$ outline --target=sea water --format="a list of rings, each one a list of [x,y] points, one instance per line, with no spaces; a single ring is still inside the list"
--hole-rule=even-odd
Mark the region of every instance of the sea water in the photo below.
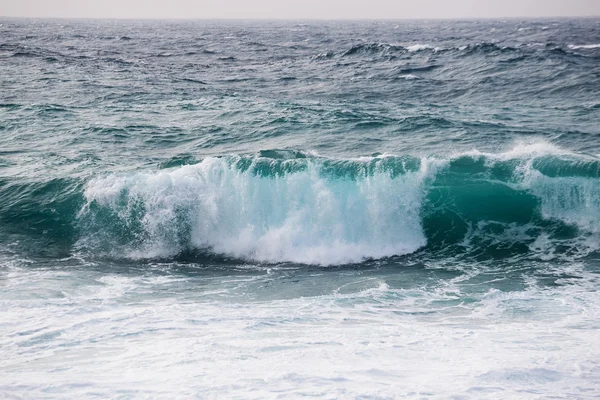
[[[600,384],[600,20],[365,21],[361,22],[1,20],[0,28],[0,398],[423,398],[488,399],[597,398]]]

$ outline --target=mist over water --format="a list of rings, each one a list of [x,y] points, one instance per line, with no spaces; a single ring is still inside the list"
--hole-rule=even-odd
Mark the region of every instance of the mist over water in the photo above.
[[[10,398],[318,397],[327,398],[593,398],[600,387],[600,347],[597,343],[600,223],[600,73],[600,22],[594,19],[448,22],[257,22],[59,21],[0,19],[0,342],[0,395]]]

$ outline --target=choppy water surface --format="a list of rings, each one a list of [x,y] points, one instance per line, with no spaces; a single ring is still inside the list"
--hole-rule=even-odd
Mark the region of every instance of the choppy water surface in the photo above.
[[[0,395],[9,398],[163,398],[167,397],[230,398],[320,397],[325,398],[594,398],[600,388],[600,294],[600,20],[335,22],[62,21],[0,19]]]

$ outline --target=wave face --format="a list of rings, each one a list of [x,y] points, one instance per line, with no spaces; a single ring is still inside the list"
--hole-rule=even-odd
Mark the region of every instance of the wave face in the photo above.
[[[78,215],[82,235],[78,245],[136,258],[171,257],[186,251],[201,250],[238,258],[269,262],[288,262],[325,265],[353,263],[369,259],[409,254],[418,250],[488,257],[503,257],[526,254],[544,259],[558,257],[580,257],[596,251],[600,226],[600,160],[561,152],[550,145],[533,145],[502,154],[468,153],[445,159],[385,156],[335,160],[296,152],[270,151],[254,156],[233,156],[206,159],[199,163],[161,171],[99,177],[88,182],[84,190],[85,204]]]
[[[423,215],[425,228],[430,245],[437,249],[451,249],[471,255],[504,257],[524,254],[542,259],[582,257],[596,251],[600,230],[600,159],[562,152],[557,148],[545,143],[517,148],[504,154],[490,154],[476,152],[454,158],[437,176],[429,190]]]

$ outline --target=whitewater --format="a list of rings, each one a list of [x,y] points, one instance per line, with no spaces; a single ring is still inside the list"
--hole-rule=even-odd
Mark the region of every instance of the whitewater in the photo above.
[[[445,247],[449,248],[453,239],[470,240],[475,236],[509,244],[507,251],[521,244],[531,246],[557,235],[556,244],[547,243],[539,257],[552,257],[556,246],[570,244],[576,253],[595,252],[600,219],[600,160],[595,157],[575,157],[548,144],[538,143],[504,153],[490,155],[471,153],[446,160],[388,156],[366,157],[359,159],[333,159],[288,152],[270,152],[269,156],[209,158],[200,163],[157,172],[105,176],[88,181],[84,191],[86,202],[77,216],[84,226],[81,245],[103,247],[132,258],[169,258],[188,250],[201,250],[243,259],[274,263],[285,262],[324,265],[337,265],[412,253],[428,244],[424,223],[430,236],[429,245],[435,247],[441,236]],[[453,210],[462,221],[449,226],[445,214]],[[574,236],[563,233],[568,224],[576,228]],[[488,223],[499,225],[496,231],[485,231]],[[478,250],[487,252],[492,245],[486,243]],[[520,236],[509,234],[517,228],[523,231]],[[464,186],[470,186],[474,193],[464,193]],[[465,226],[471,230],[465,237]],[[481,202],[482,197],[493,203]]]
[[[360,22],[4,20],[0,24],[0,398],[269,398],[592,399],[600,389],[600,274],[600,22],[596,19],[453,21],[364,21]]]

